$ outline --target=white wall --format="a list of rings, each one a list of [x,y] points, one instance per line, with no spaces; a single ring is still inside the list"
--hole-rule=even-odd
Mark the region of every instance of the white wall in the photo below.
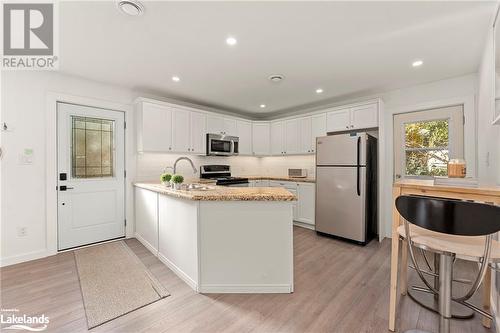
[[[488,32],[487,41],[486,41],[482,59],[479,69],[478,78],[478,101],[477,105],[478,113],[478,158],[479,176],[481,181],[487,184],[500,184],[500,126],[493,126],[492,123],[495,113],[495,92],[497,88],[495,86],[495,55],[494,32],[492,27]]]
[[[46,218],[46,135],[47,93],[55,92],[121,103],[129,105],[134,97],[133,93],[127,90],[52,72],[14,71],[2,71],[2,105],[1,121],[9,125],[10,130],[1,132],[1,140],[4,153],[1,172],[2,182],[1,193],[1,240],[0,255],[2,264],[6,264],[42,256],[47,253],[46,234],[47,223]],[[32,165],[23,165],[19,163],[19,156],[26,147],[34,150],[34,160]],[[27,227],[27,233],[26,237],[18,237],[17,232],[18,227]],[[128,166],[135,169],[135,160],[129,155]]]
[[[2,108],[1,121],[7,122],[13,130],[1,133],[1,140],[5,155],[2,161],[1,176],[1,258],[3,264],[43,256],[46,252],[46,171],[46,140],[45,125],[47,109],[46,104],[48,91],[92,98],[130,105],[134,98],[141,95],[137,92],[79,78],[51,72],[2,72]],[[381,222],[386,226],[386,234],[390,235],[392,168],[392,115],[410,107],[449,99],[474,96],[476,92],[476,74],[454,78],[402,89],[373,96],[367,96],[356,100],[364,100],[379,96],[385,101],[385,112],[380,122],[385,128],[382,139],[387,155],[379,157],[387,162],[383,172],[386,180],[383,185],[382,208],[383,217]],[[312,174],[314,170],[314,156],[267,157],[263,158],[242,157],[218,158],[197,156],[193,158],[198,168],[200,164],[231,163],[235,175],[254,175],[258,174],[285,175],[289,167],[308,169]],[[127,135],[133,143],[128,145],[129,157],[127,169],[129,182],[135,179],[144,180],[157,180],[160,172],[167,165],[171,165],[179,155],[157,154],[136,154],[133,118],[129,116]],[[18,157],[24,148],[34,148],[34,163],[30,165],[18,165]],[[16,229],[21,226],[28,227],[27,237],[18,237]],[[178,169],[189,177],[191,171],[186,163],[181,162]],[[133,221],[132,205],[128,202],[127,220]],[[466,139],[476,141],[474,137]]]

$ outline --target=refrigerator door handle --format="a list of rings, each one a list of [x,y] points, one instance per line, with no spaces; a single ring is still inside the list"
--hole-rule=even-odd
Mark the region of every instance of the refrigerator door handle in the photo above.
[[[356,179],[357,177],[357,195],[359,196],[361,195],[360,190],[360,151],[361,137],[358,137],[357,140],[357,166],[356,164],[357,171],[356,169],[357,174]]]

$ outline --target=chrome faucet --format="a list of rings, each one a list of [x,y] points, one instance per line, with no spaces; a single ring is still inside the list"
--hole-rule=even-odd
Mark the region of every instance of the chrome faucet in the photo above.
[[[186,157],[180,157],[174,162],[173,169],[173,173],[176,174],[177,163],[181,160],[186,160],[190,163],[194,173],[197,173],[197,171],[192,160],[190,158]]]

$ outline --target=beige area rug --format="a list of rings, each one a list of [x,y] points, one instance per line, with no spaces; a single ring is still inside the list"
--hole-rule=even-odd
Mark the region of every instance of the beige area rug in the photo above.
[[[118,241],[84,248],[74,251],[87,320],[88,328],[90,329],[170,295],[169,293],[147,269],[139,259],[123,241]]]

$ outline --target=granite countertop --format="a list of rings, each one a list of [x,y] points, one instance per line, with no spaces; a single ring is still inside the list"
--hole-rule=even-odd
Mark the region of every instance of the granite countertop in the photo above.
[[[276,187],[232,187],[209,185],[210,190],[175,190],[167,187],[157,182],[135,182],[134,186],[142,188],[166,195],[190,200],[211,201],[296,201],[297,197],[285,189]]]
[[[316,182],[314,178],[310,177],[301,178],[297,177],[281,176],[241,176],[247,178],[250,180],[271,180],[280,181],[301,182],[314,183]]]

